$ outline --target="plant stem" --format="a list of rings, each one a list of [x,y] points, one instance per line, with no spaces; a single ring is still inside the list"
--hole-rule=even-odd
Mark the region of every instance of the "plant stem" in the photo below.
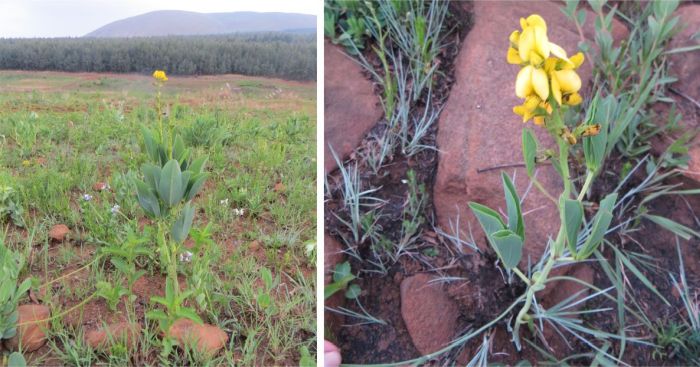
[[[581,202],[586,194],[593,180],[594,176],[593,172],[589,171],[588,171],[584,184],[577,198],[577,201]]]

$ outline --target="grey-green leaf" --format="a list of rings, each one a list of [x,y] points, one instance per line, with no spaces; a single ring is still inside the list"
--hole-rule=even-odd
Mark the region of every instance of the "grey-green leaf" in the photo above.
[[[506,227],[502,220],[500,215],[496,212],[489,208],[483,205],[473,202],[469,202],[469,206],[472,210],[477,218],[487,236],[490,237],[494,233],[501,230],[505,229]]]
[[[518,264],[522,256],[523,241],[519,235],[510,230],[502,230],[492,234],[491,239],[494,245],[497,249],[498,254],[502,261],[505,268],[510,269],[515,268]]]
[[[561,213],[561,220],[565,225],[567,243],[572,256],[575,256],[577,252],[576,247],[579,230],[583,220],[583,208],[580,202],[576,200],[565,198],[563,195],[560,199],[562,202],[564,210]]]
[[[613,217],[612,210],[617,198],[617,193],[613,193],[606,196],[599,204],[599,209],[594,218],[591,232],[588,237],[581,250],[576,257],[577,260],[581,260],[585,259],[591,255],[602,241],[609,227]]]
[[[505,172],[501,172],[502,180],[504,188],[505,198],[507,207],[508,223],[508,228],[520,236],[524,241],[524,223],[521,209],[520,200],[514,185],[509,176]]]
[[[175,160],[170,160],[165,165],[162,170],[158,188],[158,193],[161,199],[167,206],[172,207],[181,200],[184,191],[182,187],[181,171],[178,162]]]
[[[192,176],[189,181],[187,189],[185,194],[186,196],[186,200],[189,201],[193,199],[201,189],[203,185],[208,177],[208,173],[200,173]]]
[[[157,190],[160,179],[161,173],[161,169],[160,167],[150,163],[146,163],[142,166],[142,170],[144,177],[145,183],[149,186],[155,191]]]
[[[173,225],[171,230],[171,234],[174,240],[178,243],[182,243],[186,238],[190,230],[193,220],[195,212],[195,208],[190,203],[186,203],[178,218]]]
[[[136,180],[135,182],[137,189],[137,195],[139,203],[144,210],[148,215],[157,217],[161,215],[160,206],[158,200],[154,192],[149,188],[147,184],[140,180]]]
[[[524,161],[527,171],[529,177],[533,177],[536,161],[537,145],[538,147],[537,141],[534,135],[530,129],[523,129],[522,140],[523,148],[523,155]]]

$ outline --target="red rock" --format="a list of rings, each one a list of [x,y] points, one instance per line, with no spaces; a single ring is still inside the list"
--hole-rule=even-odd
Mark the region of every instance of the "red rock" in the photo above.
[[[547,2],[518,2],[517,6],[509,2],[478,2],[473,3],[473,27],[465,39],[461,50],[455,61],[455,81],[445,108],[440,117],[437,141],[440,154],[434,196],[435,209],[439,225],[445,230],[450,230],[450,221],[455,222],[459,216],[462,235],[467,235],[470,227],[479,246],[484,249],[488,246],[481,228],[467,204],[471,200],[505,212],[505,202],[501,180],[500,168],[478,173],[481,169],[522,162],[522,120],[512,112],[512,107],[523,102],[515,95],[514,86],[519,67],[505,63],[509,33],[519,28],[518,19],[534,13],[540,14],[547,22],[550,40],[560,45],[573,54],[580,39],[573,22],[562,16],[559,7]],[[530,212],[526,216],[526,237],[521,266],[526,265],[530,256],[532,262],[537,261],[543,252],[549,237],[555,237],[559,226],[559,214],[554,204],[533,186],[523,203],[523,212]],[[553,196],[558,196],[562,189],[561,180],[551,166],[542,166],[536,176]],[[515,184],[521,196],[530,182],[524,168],[506,168],[505,172],[511,175],[516,172]],[[529,122],[542,144],[553,144],[546,131]],[[584,86],[591,76],[591,65],[587,60],[579,70]],[[584,29],[584,35],[591,40],[594,34],[593,23],[594,15],[589,12],[587,25]],[[617,41],[626,35],[624,26],[617,25],[613,36]]]
[[[62,224],[57,224],[59,225],[54,225],[51,229],[49,233],[49,237],[53,240],[57,241],[58,242],[63,242],[66,237],[66,236],[70,231],[70,230],[66,225]]]
[[[560,280],[548,283],[545,289],[538,293],[538,297],[542,297],[542,303],[546,309],[556,305],[581,291],[581,293],[571,304],[584,298],[588,295],[590,288],[583,285],[577,282],[568,280]],[[595,272],[591,266],[587,263],[580,263],[564,268],[558,272],[565,276],[576,278],[589,284],[593,284]],[[566,310],[573,311],[581,308],[582,304],[577,305]],[[550,272],[550,278],[555,275]]]
[[[33,352],[40,348],[46,343],[47,333],[49,326],[48,318],[50,317],[50,311],[48,307],[44,305],[34,304],[26,304],[18,307],[17,311],[19,315],[17,325],[22,325],[17,328],[17,333],[13,338],[9,339],[5,342],[5,346],[11,350],[18,350],[21,346],[22,352]]]
[[[343,247],[337,240],[325,233],[324,238],[324,285],[329,285],[332,281],[333,273],[337,264],[341,263],[345,260],[345,256],[343,252],[342,253]],[[324,315],[325,325],[331,330],[341,326],[343,322],[343,317],[336,313],[325,310]],[[345,301],[344,292],[338,292],[325,301],[325,306],[333,308],[337,308],[343,306]]]
[[[434,352],[444,347],[453,339],[457,332],[457,319],[460,314],[458,306],[447,294],[440,283],[427,283],[435,277],[427,274],[418,274],[405,279],[401,282],[401,314],[414,344],[417,350],[423,355]]]
[[[121,342],[128,346],[132,345],[139,338],[142,327],[139,323],[120,322],[87,332],[84,337],[87,344],[94,349],[102,349],[109,346],[114,342]]]
[[[98,182],[93,185],[93,190],[96,191],[102,191],[108,188],[108,185],[104,182]]]
[[[669,74],[679,79],[672,86],[682,93],[696,101],[700,101],[700,54],[700,50],[675,54],[669,56]],[[700,5],[693,4],[680,7],[673,15],[680,17],[680,25],[684,28],[675,36],[669,45],[669,49],[694,46],[700,44],[700,39],[692,39],[693,35],[700,31]],[[669,93],[669,95],[675,98],[680,112],[683,116],[682,124],[684,132],[700,128],[700,109],[679,96]],[[696,136],[690,144],[688,170],[684,172],[686,176],[700,183],[700,136]]]
[[[365,76],[361,67],[346,55],[342,48],[326,41],[324,47],[324,63],[325,67],[324,76],[324,130],[325,142],[324,146],[325,156],[324,168],[326,172],[332,172],[337,166],[328,145],[330,145],[341,160],[343,159],[356,148],[368,131],[381,117],[383,113],[378,96],[374,94],[373,85]]]
[[[223,330],[213,325],[207,324],[197,325],[194,321],[187,319],[177,319],[170,328],[168,334],[175,339],[182,345],[196,346],[198,352],[212,356],[217,354],[225,346],[228,341],[228,336]]]

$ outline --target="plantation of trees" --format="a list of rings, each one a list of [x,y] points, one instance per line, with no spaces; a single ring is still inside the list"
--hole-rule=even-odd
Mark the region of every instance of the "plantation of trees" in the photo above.
[[[268,33],[255,33],[217,36],[179,36],[132,38],[53,38],[23,39],[0,39],[0,69],[31,70],[47,70],[81,72],[127,72],[150,73],[157,69],[166,70],[168,74],[184,75],[225,74],[229,73],[256,76],[263,76],[297,80],[316,80],[316,36],[308,34]]]

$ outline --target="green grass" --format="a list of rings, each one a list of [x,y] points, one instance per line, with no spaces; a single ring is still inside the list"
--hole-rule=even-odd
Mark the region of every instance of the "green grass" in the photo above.
[[[308,256],[306,244],[315,241],[316,216],[315,183],[316,151],[315,84],[235,76],[216,76],[200,78],[171,78],[162,91],[170,119],[193,150],[193,157],[209,155],[207,169],[210,174],[204,189],[194,201],[197,208],[193,232],[209,225],[212,241],[191,264],[181,265],[179,270],[192,282],[196,273],[210,296],[204,307],[197,308],[203,319],[226,330],[231,337],[225,351],[213,360],[182,350],[164,359],[159,356],[161,347],[155,324],[149,321],[139,346],[112,355],[88,351],[78,339],[81,333],[66,331],[62,318],[57,318],[51,331],[48,355],[30,355],[29,360],[57,360],[70,365],[101,362],[117,365],[195,364],[200,365],[298,364],[303,346],[315,352],[315,254]],[[153,88],[149,77],[88,74],[0,72],[3,90],[0,94],[0,185],[14,188],[14,199],[22,209],[25,228],[16,227],[9,218],[0,218],[0,225],[7,230],[6,244],[31,259],[22,274],[37,277],[36,286],[92,262],[104,248],[125,244],[130,234],[153,253],[136,257],[136,267],[153,277],[160,274],[152,259],[156,248],[151,232],[138,228],[145,216],[136,199],[134,179],[142,177],[140,166],[148,160],[142,142],[139,126],[155,124]],[[125,276],[103,256],[83,273],[89,276],[76,284],[70,276],[55,283],[45,302],[55,307],[54,315],[67,304],[75,304],[95,293],[99,280],[129,288]],[[270,291],[275,313],[262,311],[255,300],[263,286],[259,270],[267,267],[280,282]],[[71,244],[50,244],[48,230],[61,222],[71,228]],[[125,298],[116,308],[125,319],[143,322],[143,313]],[[91,187],[98,182],[107,182],[111,189],[98,192]],[[259,244],[259,250],[249,250],[254,240]],[[83,194],[93,195],[90,201],[83,200]],[[119,205],[119,214],[111,213],[114,206]],[[105,303],[97,297],[88,301]],[[237,93],[237,84],[246,90]],[[243,216],[234,209],[243,209]]]

